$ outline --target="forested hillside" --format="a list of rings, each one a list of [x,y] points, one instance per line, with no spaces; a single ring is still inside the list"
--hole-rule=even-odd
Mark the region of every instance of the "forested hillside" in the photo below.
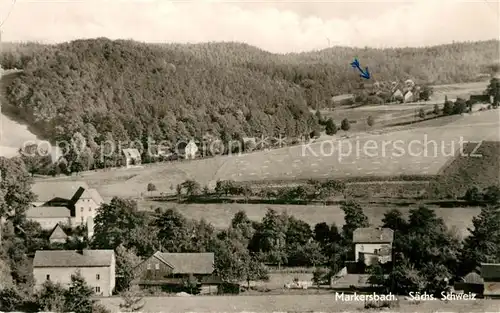
[[[116,41],[100,38],[92,40],[80,40],[57,45],[24,44],[11,46],[4,50],[1,61],[3,68],[21,68],[25,72],[6,88],[7,98],[15,112],[41,131],[45,137],[54,140],[67,139],[78,131],[89,141],[99,143],[102,139],[127,140],[140,140],[147,136],[160,140],[168,139],[172,141],[194,137],[200,138],[207,133],[226,139],[259,134],[297,136],[307,133],[317,127],[317,121],[309,112],[308,107],[328,106],[331,96],[347,92],[355,92],[362,80],[349,64],[356,56],[363,67],[368,65],[373,80],[390,81],[411,78],[417,83],[447,83],[471,81],[498,57],[498,41],[463,43],[424,48],[386,49],[357,49],[341,47],[306,53],[281,55],[269,53],[245,44],[233,43],[213,43],[186,45],[174,44],[145,44],[122,40]]]

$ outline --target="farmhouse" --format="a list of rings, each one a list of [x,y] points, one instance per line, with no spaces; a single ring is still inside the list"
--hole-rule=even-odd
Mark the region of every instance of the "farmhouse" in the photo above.
[[[45,229],[52,229],[58,224],[64,224],[73,227],[86,223],[89,217],[95,217],[97,210],[104,202],[97,190],[90,188],[85,182],[77,181],[61,181],[57,182],[37,182],[32,187],[32,192],[36,195],[37,199],[27,211],[26,214],[27,218],[37,221]]]
[[[52,231],[49,237],[49,242],[52,243],[65,243],[68,237],[67,235],[59,224],[57,224]]]
[[[33,273],[35,280],[35,289],[39,289],[45,281],[51,281],[55,283],[59,283],[67,288],[71,281],[71,275],[79,271],[89,286],[91,286],[96,295],[105,296],[111,296],[115,285],[115,255],[113,250],[84,250],[80,251],[64,250],[57,250],[47,251],[37,250],[33,262]]]
[[[484,287],[483,296],[486,298],[500,298],[500,264],[496,263],[481,263],[481,276],[484,282]]]
[[[478,273],[474,272],[471,272],[465,276],[458,282],[454,284],[454,289],[463,291],[463,293],[469,293],[469,292],[477,294],[483,294],[484,286],[484,281]]]
[[[403,101],[403,98],[404,100],[403,94],[400,89],[397,89],[393,94],[391,97],[391,102],[402,101]]]
[[[136,283],[143,288],[158,286],[181,286],[190,280],[200,287],[216,284],[218,279],[213,276],[214,268],[214,253],[167,253],[157,252],[134,268],[137,278]]]
[[[141,155],[138,149],[133,148],[130,148],[126,149],[122,149],[123,159],[124,165],[128,168],[140,165],[141,163]]]
[[[360,259],[364,260],[365,265],[369,266],[376,260],[380,263],[392,262],[392,245],[394,237],[394,233],[392,229],[386,228],[358,228],[353,233],[353,242],[355,246],[355,260],[357,263]]]

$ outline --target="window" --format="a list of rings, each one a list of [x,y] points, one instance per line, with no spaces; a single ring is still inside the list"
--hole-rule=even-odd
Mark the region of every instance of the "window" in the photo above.
[[[92,208],[90,206],[89,208],[89,212],[92,212]]]
[[[100,274],[96,274],[96,279],[99,280],[100,280]]]
[[[46,280],[50,280],[50,275],[46,275]]]
[[[100,287],[95,287],[95,291],[96,293],[100,293]]]
[[[156,263],[155,265],[155,269],[158,270],[160,269],[159,264],[160,263]]]
[[[81,206],[81,212],[85,211],[84,210],[83,206],[82,208]]]

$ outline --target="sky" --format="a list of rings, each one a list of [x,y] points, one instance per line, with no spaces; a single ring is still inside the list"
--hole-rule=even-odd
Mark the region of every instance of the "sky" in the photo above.
[[[17,0],[0,0],[0,18],[3,41],[34,41],[46,43],[55,43],[84,38],[107,37],[111,39],[131,39],[147,42],[163,42],[194,43],[212,41],[233,41],[244,42],[274,53],[300,52],[326,48],[331,46],[378,47],[424,46],[462,41],[488,40],[500,37],[500,0],[453,1],[449,0],[391,1],[347,1],[286,1],[282,0],[230,1],[196,0],[192,1],[146,0],[71,0],[67,1]]]

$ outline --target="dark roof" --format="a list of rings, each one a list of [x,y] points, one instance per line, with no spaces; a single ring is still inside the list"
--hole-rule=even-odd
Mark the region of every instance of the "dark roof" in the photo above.
[[[359,228],[354,231],[353,236],[353,243],[393,243],[394,234],[393,230],[389,228]]]
[[[33,207],[29,208],[26,212],[26,217],[29,218],[60,218],[71,217],[71,211],[68,207],[60,206],[39,206],[37,207]]]
[[[62,239],[64,240],[68,238],[67,234],[64,231],[59,224],[57,224],[52,231],[50,236],[49,239],[50,240],[55,240]]]
[[[481,263],[481,277],[485,280],[493,279],[497,279],[500,278],[500,264],[496,263]]]
[[[214,253],[166,253],[156,252],[153,256],[157,258],[169,266],[173,269],[172,274],[209,274],[213,273],[214,269]]]
[[[79,190],[83,193],[80,189],[81,187],[85,190],[89,189],[88,185],[82,181],[63,181],[51,182],[41,181],[33,184],[32,188],[32,192],[37,196],[37,202],[47,202],[55,198],[67,199],[68,200],[72,199]]]
[[[36,251],[33,263],[33,267],[107,267],[111,265],[114,255],[114,250],[84,250],[80,252],[72,250],[39,250]]]
[[[141,157],[141,155],[138,149],[133,148],[129,148],[127,149],[122,149],[122,151],[126,158],[140,159]]]

